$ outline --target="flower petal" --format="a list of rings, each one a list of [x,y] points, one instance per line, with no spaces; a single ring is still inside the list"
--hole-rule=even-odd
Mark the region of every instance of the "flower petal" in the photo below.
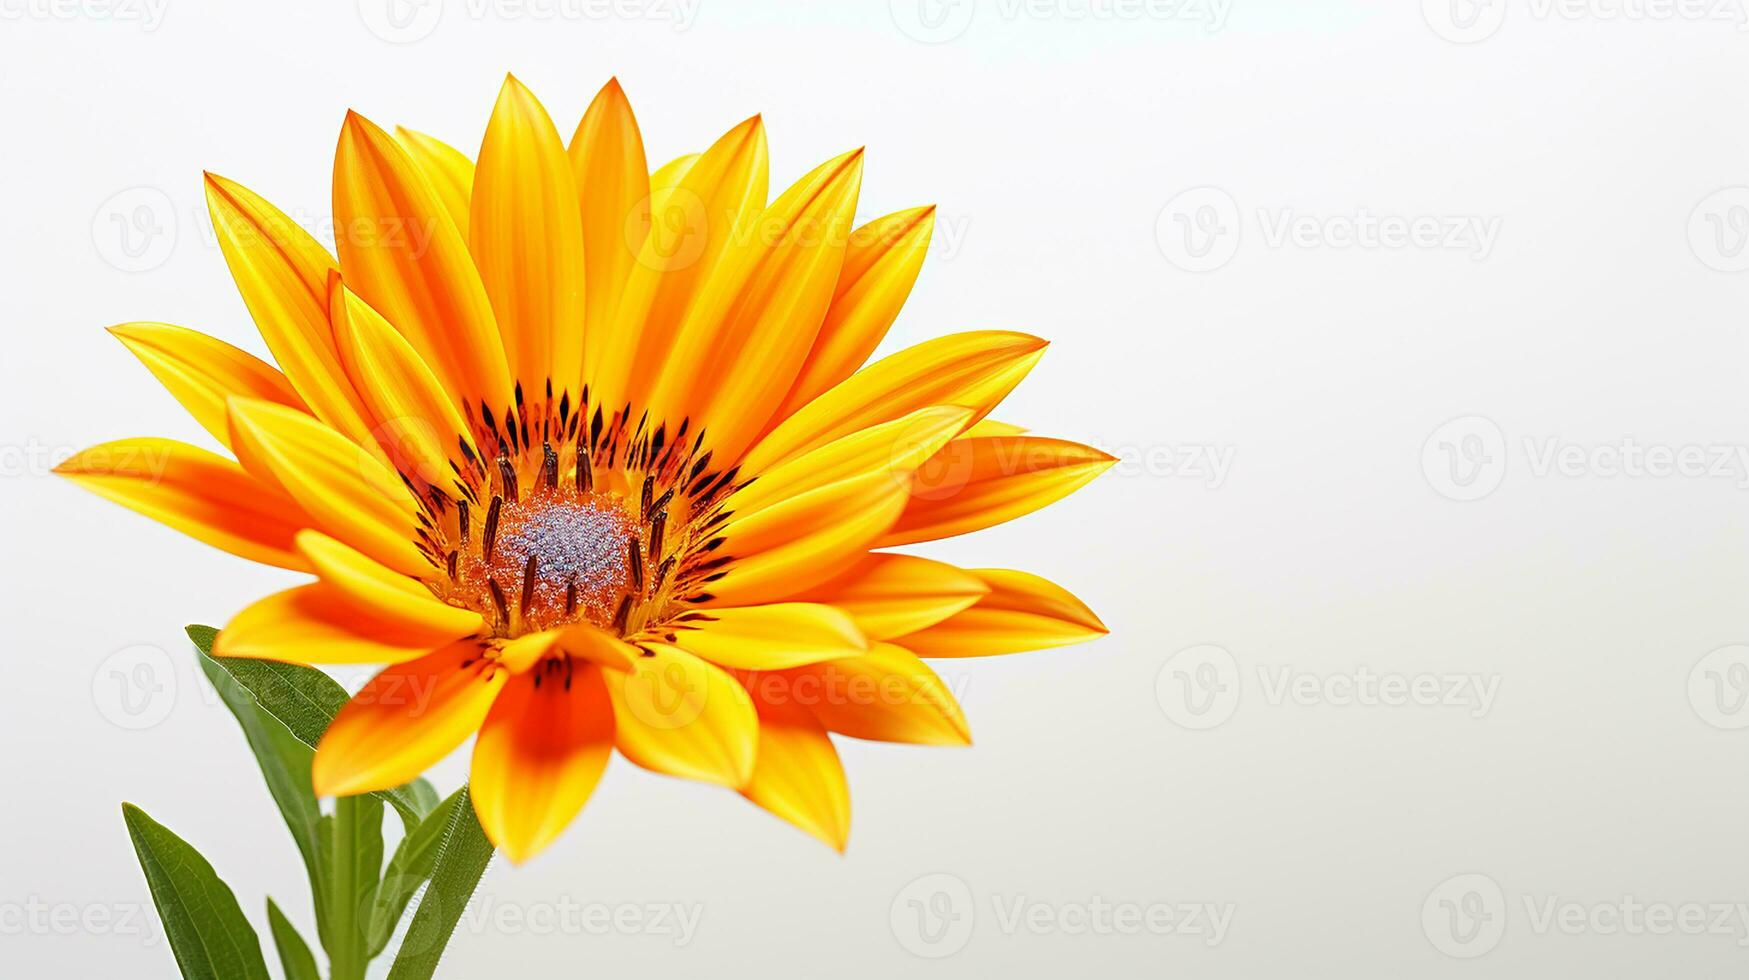
[[[767,155],[763,124],[757,115],[732,128],[683,172],[676,185],[664,194],[660,211],[653,200],[649,229],[628,278],[604,345],[589,365],[592,402],[612,414],[630,404],[642,404],[669,354],[687,309],[729,243],[764,203],[767,189]]]
[[[230,437],[224,399],[233,394],[268,400],[304,411],[302,399],[278,370],[248,353],[229,344],[193,330],[162,323],[136,322],[114,326],[108,330],[136,355],[205,430],[228,446]]]
[[[1116,460],[1104,452],[1072,442],[1026,436],[958,439],[915,473],[911,499],[901,517],[881,543],[882,547],[939,539],[986,528],[1032,512],[1065,497],[1109,468]]]
[[[512,403],[509,371],[489,301],[464,241],[428,183],[406,151],[384,131],[355,113],[348,113],[338,144],[334,166],[333,203],[341,265],[347,283],[399,330],[463,403],[505,412]]]
[[[651,187],[641,133],[629,103],[616,78],[608,81],[591,102],[572,138],[568,151],[579,204],[584,247],[585,360],[591,363],[600,358],[610,324],[650,225]]]
[[[479,728],[509,675],[484,656],[477,641],[460,641],[412,661],[387,667],[364,686],[337,714],[317,746],[313,767],[313,781],[318,795],[351,795],[390,788],[411,780],[439,761]]]
[[[743,786],[752,774],[759,722],[747,692],[725,671],[673,645],[644,643],[641,652],[625,670],[604,670],[616,720],[615,742],[622,754],[641,767],[674,776],[734,787]]]
[[[303,571],[311,566],[293,544],[296,533],[310,524],[310,517],[275,485],[252,476],[236,463],[197,447],[164,439],[138,438],[106,443],[80,452],[55,468],[56,473],[93,492],[227,552],[261,563]]]
[[[484,625],[480,613],[442,603],[422,582],[390,570],[349,546],[315,530],[303,530],[296,537],[297,546],[325,584],[331,586],[365,614],[421,628],[433,637],[425,645],[428,649],[445,642],[474,634]]]
[[[416,502],[399,480],[372,456],[313,418],[286,408],[261,401],[233,398],[229,403],[233,440],[245,464],[279,485],[314,519],[316,526],[398,572],[418,577],[431,572],[432,564],[417,547]]]
[[[557,838],[584,806],[604,771],[614,740],[614,715],[604,687],[600,669],[591,664],[552,659],[508,681],[491,706],[474,747],[470,771],[470,794],[487,838],[516,864],[527,860]]]
[[[741,466],[746,473],[759,473],[779,462],[863,428],[893,420],[925,406],[958,405],[973,409],[973,423],[980,419],[1017,385],[1042,355],[1046,343],[1030,335],[998,331],[978,331],[940,337],[900,351],[860,371],[807,404],[777,426],[751,450]]]
[[[464,239],[469,235],[470,205],[476,166],[464,153],[431,136],[403,127],[397,127],[395,133],[397,140],[403,147],[430,184],[434,193]]]
[[[824,321],[794,385],[773,418],[779,422],[827,390],[850,377],[869,358],[896,319],[920,272],[934,227],[934,205],[894,213],[865,224],[851,234],[833,296]]]
[[[991,592],[968,609],[923,630],[900,637],[894,641],[922,657],[939,658],[996,655],[1079,643],[1106,634],[1107,628],[1087,606],[1064,589],[1036,575],[1012,570],[983,569],[971,571],[989,586]]]
[[[398,620],[390,612],[362,606],[356,597],[324,581],[271,594],[243,609],[225,625],[214,645],[216,656],[274,660],[302,664],[400,663],[422,657],[435,648],[471,633],[439,630]]]
[[[469,245],[496,318],[509,367],[522,395],[530,402],[557,401],[568,393],[573,404],[578,402],[583,339],[585,249],[576,187],[565,148],[550,118],[533,94],[513,77],[505,77],[479,155],[473,193]]]
[[[863,153],[858,149],[827,162],[800,179],[760,215],[751,235],[738,237],[723,254],[721,270],[712,275],[687,312],[650,403],[654,417],[677,422],[688,418],[703,434],[702,446],[724,461],[737,461],[784,399],[813,344],[837,282],[861,182]]]
[[[952,565],[912,556],[882,553],[869,555],[847,573],[796,598],[829,604],[846,612],[870,639],[882,640],[919,631],[968,608],[990,591],[981,579]]]
[[[685,612],[661,628],[671,634],[673,645],[726,668],[744,670],[778,670],[861,653],[868,649],[868,642],[849,615],[830,606],[808,603],[781,603],[767,605]]]
[[[806,709],[798,705],[763,701],[755,687],[753,699],[759,715],[759,738],[753,775],[741,791],[751,801],[842,852],[847,844],[850,821],[849,790],[838,755],[824,728]]]
[[[317,417],[361,444],[369,442],[368,414],[340,364],[329,324],[328,279],[338,268],[329,253],[293,220],[241,185],[210,173],[206,175],[206,198],[218,243],[248,309],[281,371]]]
[[[971,743],[970,729],[954,695],[939,676],[910,651],[889,643],[877,643],[865,654],[786,671],[790,697],[808,709],[829,731],[858,738],[900,743],[963,746]]]
[[[852,433],[770,469],[730,496],[722,506],[743,518],[773,504],[840,481],[878,473],[909,489],[912,474],[949,444],[962,431],[972,415],[970,410],[954,406],[937,406],[919,410],[901,418]]]

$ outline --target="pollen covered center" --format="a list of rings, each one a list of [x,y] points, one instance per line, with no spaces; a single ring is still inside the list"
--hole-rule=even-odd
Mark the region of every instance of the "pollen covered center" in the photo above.
[[[560,619],[568,603],[609,617],[619,599],[630,586],[629,551],[638,546],[636,528],[627,513],[612,500],[593,496],[578,500],[555,500],[543,506],[537,499],[515,509],[510,525],[499,528],[499,542],[488,571],[496,580],[517,582],[519,588],[529,568],[535,569],[531,592],[522,606],[526,616],[537,620]]]

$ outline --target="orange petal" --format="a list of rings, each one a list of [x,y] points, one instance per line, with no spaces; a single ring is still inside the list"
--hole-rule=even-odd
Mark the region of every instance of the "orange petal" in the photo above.
[[[503,83],[481,148],[475,177],[469,244],[497,321],[511,373],[527,401],[541,403],[549,390],[554,401],[569,393],[572,405],[578,403],[583,339],[585,249],[576,187],[565,148],[551,120],[534,95],[512,76]]]
[[[1029,430],[1025,427],[989,418],[985,418],[967,429],[963,434],[963,438],[979,438],[1005,436],[1016,436],[1024,434]]]
[[[829,604],[848,613],[869,639],[880,640],[912,633],[939,622],[975,604],[990,588],[974,575],[947,564],[909,555],[870,554],[846,574],[796,597],[803,600]]]
[[[619,637],[608,633],[587,622],[580,622],[569,626],[521,636],[506,642],[500,650],[499,664],[513,673],[521,673],[533,667],[552,652],[564,653],[601,666],[619,670],[628,669],[638,655],[638,650]]]
[[[332,196],[341,264],[346,282],[400,331],[459,399],[477,408],[482,402],[498,414],[512,404],[509,372],[490,304],[463,239],[415,163],[391,136],[358,114],[349,112],[337,145]]]
[[[248,309],[280,369],[313,413],[361,445],[369,440],[368,415],[339,362],[328,318],[328,278],[337,268],[332,256],[293,220],[243,186],[209,173],[206,177],[206,197],[218,243]]]
[[[653,200],[649,228],[627,281],[604,345],[590,362],[592,401],[612,413],[629,403],[643,404],[669,354],[687,309],[707,276],[716,268],[723,251],[764,204],[767,187],[767,155],[762,121],[756,115],[735,127],[684,170],[675,186],[663,194],[660,211]]]
[[[766,435],[749,453],[742,465],[744,473],[758,473],[781,461],[855,431],[898,418],[920,408],[937,405],[957,405],[972,409],[975,423],[1014,388],[1042,355],[1046,342],[1024,334],[996,331],[979,331],[936,338],[894,354],[862,370],[804,406]]]
[[[216,656],[274,660],[302,664],[401,663],[422,657],[435,648],[470,634],[474,631],[438,630],[393,618],[393,612],[362,606],[356,597],[324,581],[272,594],[246,607],[227,623],[214,644]]]
[[[431,136],[402,127],[396,127],[395,136],[430,184],[434,193],[454,223],[460,236],[465,240],[469,233],[470,202],[474,180],[475,168],[473,161],[457,149]]]
[[[651,189],[642,136],[630,105],[616,79],[610,79],[590,104],[574,134],[568,149],[580,212],[584,246],[585,361],[591,363],[598,361],[606,344],[610,323],[650,225]]]
[[[771,505],[843,480],[880,474],[909,489],[911,475],[952,441],[964,428],[971,415],[970,410],[953,406],[938,406],[919,410],[901,418],[855,432],[774,467],[729,497],[722,506],[743,518]]]
[[[880,741],[937,745],[970,745],[970,730],[957,700],[942,679],[913,653],[890,643],[877,643],[865,654],[786,671],[791,698],[811,711],[828,730],[853,737]]]
[[[135,354],[207,432],[228,446],[229,432],[224,400],[231,395],[249,396],[304,410],[304,402],[279,371],[254,356],[227,343],[192,330],[163,323],[139,322],[116,325],[108,330]]]
[[[847,614],[830,606],[805,603],[780,603],[770,605],[712,609],[683,613],[660,628],[672,635],[674,645],[721,666],[741,670],[777,670],[857,654],[869,649],[867,640]]]
[[[846,379],[867,361],[898,315],[915,282],[926,255],[934,223],[934,205],[898,212],[869,222],[851,234],[831,303],[803,368],[773,419],[781,421],[827,390]]]
[[[741,791],[748,799],[842,852],[847,844],[850,820],[849,789],[836,751],[824,728],[806,708],[794,704],[769,702],[761,698],[757,683],[752,691],[759,718],[759,738],[753,775]]]
[[[860,149],[831,160],[807,174],[761,214],[750,235],[739,237],[723,254],[721,270],[712,275],[687,312],[650,403],[653,415],[660,419],[689,419],[702,430],[702,445],[724,461],[737,461],[783,400],[813,344],[837,281],[861,182],[863,154]]]
[[[467,639],[411,661],[386,668],[365,685],[338,713],[317,746],[312,775],[318,795],[352,795],[395,787],[414,778],[439,761],[479,728],[509,674],[484,657],[477,642]]]
[[[443,603],[421,582],[388,569],[361,553],[318,531],[304,530],[297,535],[296,544],[323,582],[337,590],[363,614],[416,627],[433,637],[425,645],[427,649],[451,640],[474,634],[484,625],[479,613]]]
[[[387,463],[430,486],[453,487],[457,495],[464,494],[455,474],[478,458],[468,426],[448,392],[414,348],[385,319],[343,284],[337,284],[333,299],[333,323],[345,368],[363,397],[376,423],[373,429],[376,442],[387,454]]]
[[[267,402],[233,398],[229,402],[233,441],[245,463],[278,484],[314,519],[316,526],[398,572],[418,577],[430,573],[433,565],[417,548],[416,501],[398,479],[371,455],[311,417]]]
[[[1068,495],[1110,467],[1117,460],[1105,453],[1073,442],[1024,436],[958,439],[915,473],[911,500],[900,518],[881,543],[881,547],[938,539],[986,528],[1035,511]]]
[[[553,658],[507,682],[486,716],[474,748],[470,772],[470,791],[477,814],[488,839],[514,862],[521,863],[551,844],[583,808],[605,769],[614,739],[614,716],[597,666]]]
[[[626,670],[604,670],[617,722],[615,744],[628,759],[645,768],[670,775],[733,787],[742,786],[751,777],[757,740],[758,720],[746,691],[725,671],[679,648],[660,643],[645,643]]]
[[[57,466],[54,471],[91,491],[232,554],[262,563],[302,571],[311,566],[293,544],[296,533],[311,523],[308,515],[275,485],[256,478],[230,460],[198,448],[166,439],[138,438],[106,443],[83,451]]]
[[[1060,646],[1089,640],[1107,633],[1106,627],[1091,610],[1066,590],[1036,575],[1010,570],[972,570],[990,588],[990,593],[968,609],[923,630],[899,638],[896,642],[925,658],[987,656]]]

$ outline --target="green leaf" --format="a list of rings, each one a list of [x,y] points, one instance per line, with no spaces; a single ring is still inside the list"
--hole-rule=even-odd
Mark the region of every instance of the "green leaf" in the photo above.
[[[374,958],[386,947],[408,904],[421,885],[430,878],[454,810],[463,798],[464,790],[458,790],[434,809],[401,840],[384,872],[371,915],[367,950]]]
[[[360,977],[369,958],[366,952],[368,927],[382,868],[383,854],[382,832],[383,802],[371,795],[338,798],[334,815],[323,819],[324,834],[321,849],[325,883],[323,899],[328,911],[328,935],[324,937],[334,978]]]
[[[265,716],[252,694],[236,681],[209,656],[210,638],[197,635],[195,627],[188,630],[197,647],[197,658],[201,669],[238,722],[255,757],[272,796],[303,857],[307,872],[313,877],[316,857],[316,830],[320,812],[311,784],[312,750],[294,737],[288,729]]]
[[[209,657],[218,631],[210,626],[187,626],[189,638],[237,685],[247,691],[265,714],[279,721],[300,742],[314,751],[332,719],[350,698],[342,686],[320,670],[298,665],[256,659]],[[372,794],[396,808],[405,828],[411,829],[439,800],[434,790],[420,778],[411,783]]]
[[[257,935],[243,914],[233,894],[198,851],[132,804],[123,804],[124,819],[179,968],[185,980],[270,980]]]
[[[429,980],[435,971],[441,955],[490,861],[493,849],[478,821],[465,785],[458,793],[438,847],[438,855],[431,879],[388,975],[388,980]]]
[[[270,928],[286,980],[322,980],[316,962],[307,944],[270,897],[267,903]]]

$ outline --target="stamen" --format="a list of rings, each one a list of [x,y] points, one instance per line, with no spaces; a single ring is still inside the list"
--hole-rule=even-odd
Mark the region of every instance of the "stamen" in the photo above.
[[[500,623],[509,624],[509,614],[506,599],[502,588],[496,580],[488,578],[487,583],[488,589]]]
[[[634,535],[627,539],[627,549],[631,586],[634,593],[641,593],[644,588],[644,572],[640,547],[638,538]]]
[[[612,624],[614,630],[622,635],[626,632],[629,621],[630,613],[634,598],[628,594],[623,596],[616,610]]]
[[[521,588],[519,608],[525,618],[527,618],[534,594],[539,558],[537,554],[529,554],[524,569]]]
[[[593,491],[593,474],[589,450],[585,447],[580,445],[578,449],[575,480],[577,488],[580,492],[588,493]]]
[[[661,556],[665,529],[668,518],[668,510],[662,510],[656,516],[651,524],[649,552],[652,558]]]
[[[468,543],[470,532],[470,513],[467,498],[460,498],[457,507],[460,543],[464,546]]]
[[[483,533],[482,555],[487,562],[492,559],[496,541],[498,526],[503,504],[503,498],[499,496],[494,496],[488,510]]]
[[[550,488],[556,488],[558,481],[558,457],[550,443],[543,443],[543,455],[542,478],[545,485]]]
[[[497,460],[504,491],[503,495],[513,501],[521,501],[518,489],[518,480],[514,466],[508,458],[501,456]]]

